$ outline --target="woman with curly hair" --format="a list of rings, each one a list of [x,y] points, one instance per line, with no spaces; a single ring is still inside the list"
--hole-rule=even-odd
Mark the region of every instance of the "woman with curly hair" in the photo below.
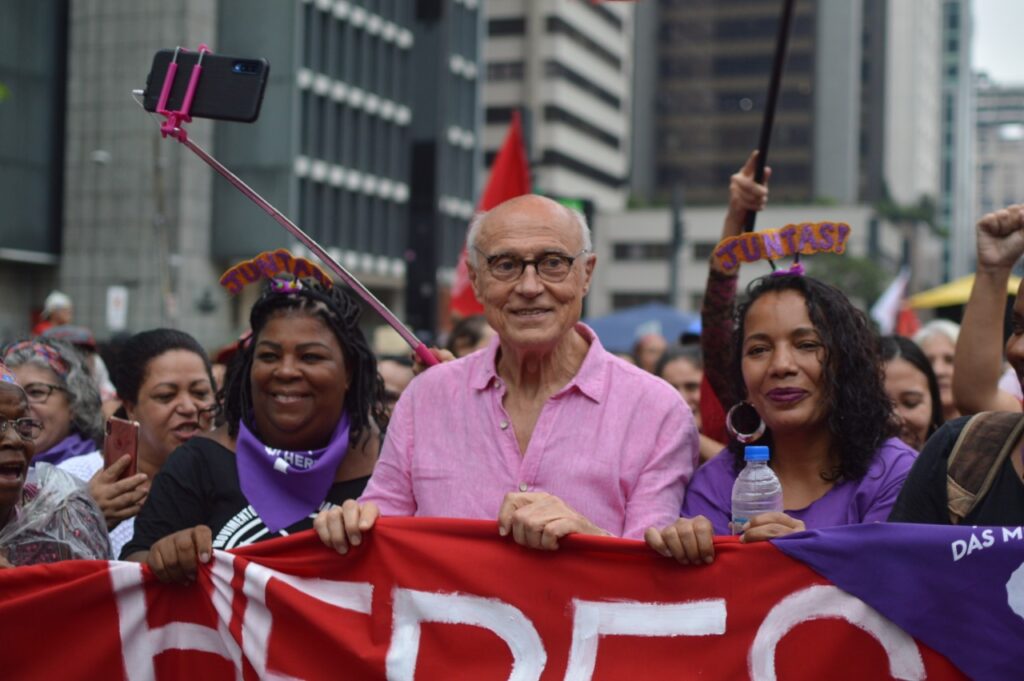
[[[190,440],[175,451],[155,479],[149,497],[136,521],[134,539],[121,551],[124,558],[148,563],[162,581],[193,580],[199,562],[209,561],[212,549],[228,549],[310,528],[316,512],[359,496],[371,475],[387,420],[383,407],[383,388],[372,352],[358,324],[361,311],[353,293],[310,279],[278,275],[269,283],[249,314],[252,335],[232,364],[226,382],[224,408],[226,423],[211,433]]]
[[[731,369],[735,391],[743,400],[730,410],[731,438],[727,448],[697,471],[688,489],[680,520],[661,531],[650,529],[645,537],[654,550],[683,562],[712,562],[712,534],[728,534],[731,514],[731,489],[743,465],[743,440],[749,442],[762,432],[756,443],[770,447],[770,465],[782,483],[784,512],[760,514],[741,529],[743,542],[763,540],[807,529],[886,520],[912,464],[916,453],[895,436],[896,424],[885,388],[877,340],[866,319],[838,289],[809,277],[787,273],[755,279],[748,289],[748,300],[739,308]]]

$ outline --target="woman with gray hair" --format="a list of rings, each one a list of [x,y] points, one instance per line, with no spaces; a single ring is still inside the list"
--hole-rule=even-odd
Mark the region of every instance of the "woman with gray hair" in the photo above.
[[[38,436],[34,438],[34,455],[29,462],[30,467],[42,462],[54,465],[88,484],[89,493],[103,513],[108,529],[114,530],[123,520],[135,514],[146,493],[146,475],[140,474],[118,479],[130,463],[127,455],[106,469],[101,451],[104,419],[99,391],[88,370],[83,357],[71,344],[43,337],[10,345],[4,353],[4,362],[22,387],[27,397],[29,412],[42,426]],[[112,542],[125,541],[114,533]]]
[[[32,415],[43,424],[42,432],[35,440],[36,454],[31,463],[45,462],[56,465],[72,458],[96,452],[103,441],[103,420],[100,395],[80,353],[70,345],[60,341],[40,338],[21,342],[8,347],[4,354],[4,361],[25,390]]]

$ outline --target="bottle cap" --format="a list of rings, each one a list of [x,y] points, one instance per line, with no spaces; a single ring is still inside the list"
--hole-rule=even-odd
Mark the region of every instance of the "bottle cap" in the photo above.
[[[769,461],[769,449],[767,446],[759,445],[747,445],[744,450],[744,461]]]

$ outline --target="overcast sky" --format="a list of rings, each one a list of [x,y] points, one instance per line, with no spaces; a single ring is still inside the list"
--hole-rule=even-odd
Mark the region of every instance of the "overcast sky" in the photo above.
[[[985,71],[993,80],[1002,84],[1024,85],[1024,0],[974,0],[974,15],[975,21],[973,58],[975,70]]]

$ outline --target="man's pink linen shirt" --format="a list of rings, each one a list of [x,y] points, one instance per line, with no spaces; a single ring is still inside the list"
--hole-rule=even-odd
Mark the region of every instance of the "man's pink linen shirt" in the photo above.
[[[507,388],[495,371],[498,338],[485,349],[464,358],[429,369],[410,384],[396,406],[377,465],[360,502],[374,501],[385,516],[421,516],[496,519],[506,492],[546,492],[557,496],[597,525],[615,535],[639,539],[647,527],[663,527],[678,518],[686,486],[698,459],[698,437],[692,415],[679,393],[667,383],[606,352],[590,328],[578,323],[576,328],[591,345],[575,379],[544,404],[525,454],[521,456],[511,420],[502,403]]]

